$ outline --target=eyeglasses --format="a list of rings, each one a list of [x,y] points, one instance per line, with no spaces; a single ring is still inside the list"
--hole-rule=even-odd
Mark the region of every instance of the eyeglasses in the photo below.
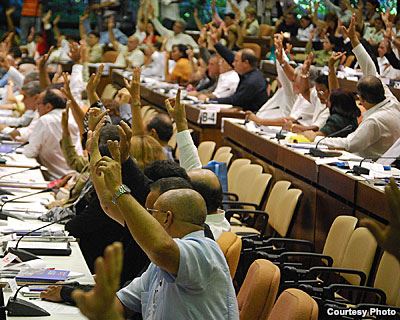
[[[152,215],[154,215],[154,213],[159,212],[163,213],[167,213],[168,211],[156,209],[146,208],[147,211]]]

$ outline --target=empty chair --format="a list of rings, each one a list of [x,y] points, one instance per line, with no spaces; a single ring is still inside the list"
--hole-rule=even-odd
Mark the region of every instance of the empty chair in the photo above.
[[[318,306],[315,300],[310,296],[306,293],[300,290],[291,288],[286,290],[282,292],[275,304],[271,312],[270,316],[265,319],[272,320],[318,320]]]
[[[298,189],[288,189],[277,204],[273,211],[269,213],[269,225],[282,237],[286,236],[295,211],[298,206],[299,201],[302,194],[302,190]]]
[[[255,164],[250,164],[241,167],[236,178],[236,185],[232,192],[235,196],[235,200],[245,202],[249,202],[248,200],[249,194],[255,191],[254,183],[257,177],[262,174],[263,169],[262,166]]]
[[[227,173],[228,183],[228,191],[231,192],[233,185],[236,181],[236,177],[238,173],[240,168],[244,165],[247,165],[251,163],[251,161],[250,159],[240,158],[239,159],[235,159],[230,166],[229,169]]]
[[[382,290],[386,295],[386,304],[394,306],[400,301],[395,301],[400,295],[400,264],[398,260],[392,255],[386,252],[384,252],[379,264],[376,275],[374,283],[374,287]]]
[[[268,260],[262,259],[258,259],[252,263],[247,273],[244,281],[237,296],[239,311],[239,316],[241,320],[263,320],[267,318],[271,311],[278,291],[280,279],[280,272],[278,267]]]
[[[221,155],[222,154],[226,153],[230,153],[232,149],[231,147],[227,146],[221,146],[223,147],[219,147],[216,151],[214,155],[214,159],[213,160],[219,161],[215,159],[217,157]]]
[[[217,242],[227,261],[230,271],[231,277],[233,278],[236,272],[239,260],[241,250],[242,246],[242,242],[240,238],[235,234],[231,232],[223,232],[219,238],[218,238]]]
[[[333,261],[333,267],[341,266],[343,257],[350,238],[355,228],[358,221],[357,217],[341,215],[337,217],[332,224],[328,233],[324,246],[322,254],[332,257]]]
[[[338,267],[343,268],[356,270],[361,271],[365,274],[366,278],[368,279],[377,248],[377,244],[375,239],[371,232],[367,229],[363,227],[359,227],[354,230],[351,236],[345,251],[342,262]],[[347,274],[343,273],[342,275],[350,284],[355,285],[364,285],[364,283],[360,283],[360,279],[357,275]]]
[[[208,164],[208,163],[212,158],[216,145],[217,144],[213,141],[204,141],[200,143],[198,147],[198,152],[200,160],[203,166]]]
[[[233,154],[229,152],[225,152],[227,153],[222,153],[218,155],[214,156],[214,160],[216,161],[225,163],[227,167],[228,167],[231,160],[233,156]]]
[[[291,186],[291,182],[284,180],[280,180],[282,181],[277,181],[274,185],[268,197],[268,199],[266,205],[265,210],[268,214],[273,211],[275,210],[275,208],[279,203],[280,199],[284,194],[290,187]]]

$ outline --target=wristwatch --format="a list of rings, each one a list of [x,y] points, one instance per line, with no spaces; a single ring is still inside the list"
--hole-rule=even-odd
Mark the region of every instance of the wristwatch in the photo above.
[[[131,191],[126,185],[122,184],[121,184],[118,188],[114,195],[113,195],[112,199],[112,203],[115,205],[118,198],[124,194],[132,192]]]

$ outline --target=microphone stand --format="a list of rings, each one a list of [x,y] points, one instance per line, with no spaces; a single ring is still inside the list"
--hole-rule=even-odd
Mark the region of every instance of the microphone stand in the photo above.
[[[23,173],[27,171],[39,169],[42,167],[39,165],[34,167],[29,168],[16,172],[6,174],[2,176],[0,176],[0,180],[6,177],[21,173]]]
[[[364,167],[362,167],[363,162],[366,160],[374,160],[374,158],[363,158],[358,165],[353,166],[352,172],[357,176],[363,175],[367,175],[370,173],[370,169],[368,169]],[[400,158],[400,157],[379,157],[379,159],[390,159],[399,160]]]
[[[341,155],[343,153],[337,152],[327,152],[320,149],[318,149],[319,144],[325,139],[329,137],[334,137],[344,132],[350,131],[353,127],[351,124],[340,130],[332,133],[324,137],[320,140],[316,144],[315,148],[310,148],[309,152],[311,156],[316,157],[322,158],[327,157],[336,157]]]
[[[26,250],[20,249],[18,249],[19,244],[23,238],[35,232],[43,229],[52,225],[63,221],[72,217],[72,215],[69,215],[64,217],[35,229],[28,232],[19,238],[15,246],[15,248],[8,248],[8,252],[13,254],[17,256],[22,262],[28,261],[40,258],[33,254]]]

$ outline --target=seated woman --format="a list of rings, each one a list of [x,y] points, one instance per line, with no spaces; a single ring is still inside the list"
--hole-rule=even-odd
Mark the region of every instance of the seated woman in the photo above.
[[[357,105],[353,93],[345,91],[341,89],[334,89],[330,94],[329,100],[327,105],[330,109],[330,115],[327,120],[325,125],[317,131],[311,131],[311,130],[303,132],[302,134],[307,137],[310,141],[314,141],[317,136],[327,136],[344,128],[351,124],[352,129],[344,132],[337,137],[346,137],[350,133],[354,131],[358,127],[358,123],[357,119],[361,114],[361,112]]]
[[[168,82],[177,83],[183,85],[188,83],[192,72],[192,67],[187,54],[188,46],[181,44],[173,45],[171,53],[171,59],[175,61],[175,65],[171,73],[169,73],[169,66],[167,62],[165,65],[165,80]]]

